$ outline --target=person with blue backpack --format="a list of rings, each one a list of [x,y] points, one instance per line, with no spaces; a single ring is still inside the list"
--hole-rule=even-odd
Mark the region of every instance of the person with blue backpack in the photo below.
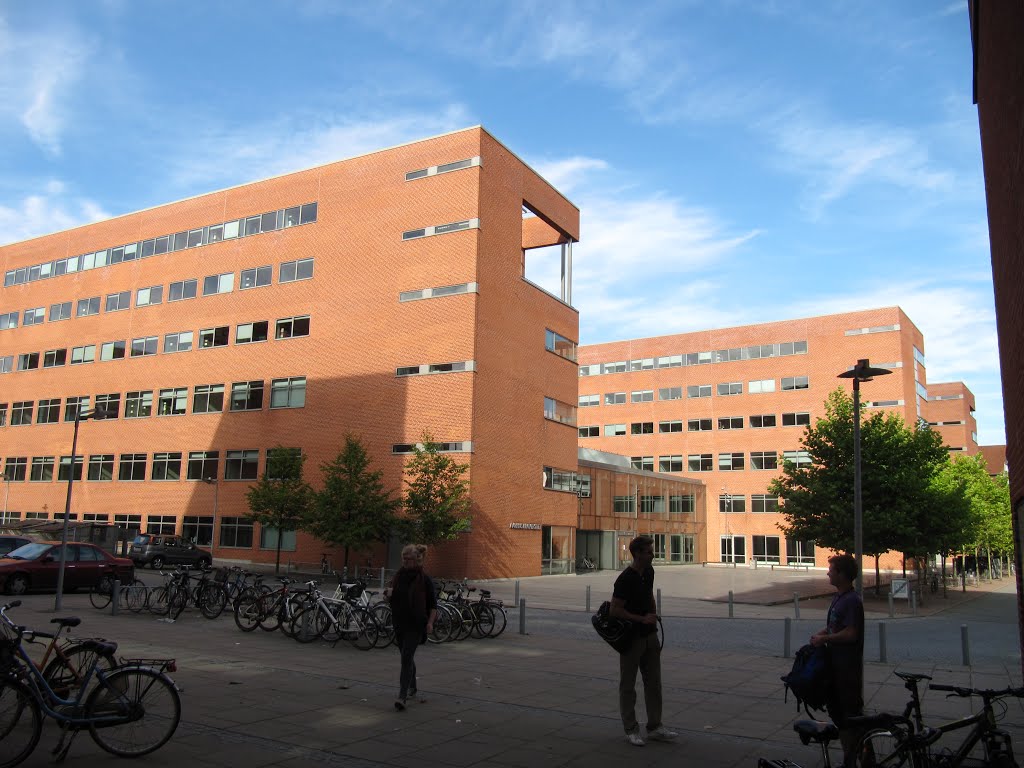
[[[853,766],[858,730],[849,724],[849,718],[861,715],[863,711],[863,681],[864,611],[862,599],[853,587],[858,574],[857,561],[848,553],[829,558],[828,579],[837,591],[828,610],[826,626],[810,638],[811,646],[827,648],[829,676],[831,681],[826,696],[826,708],[831,719],[839,729],[844,755],[844,766]]]

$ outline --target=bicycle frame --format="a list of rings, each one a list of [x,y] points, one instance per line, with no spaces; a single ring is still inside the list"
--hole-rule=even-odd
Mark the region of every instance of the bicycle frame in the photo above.
[[[987,760],[993,757],[992,742],[999,740],[1005,748],[996,751],[1006,753],[1012,757],[1012,743],[1008,733],[997,728],[991,698],[984,696],[982,710],[976,714],[935,727],[944,734],[965,728],[972,728],[964,740],[949,759],[951,768],[962,765],[979,742],[983,742]]]

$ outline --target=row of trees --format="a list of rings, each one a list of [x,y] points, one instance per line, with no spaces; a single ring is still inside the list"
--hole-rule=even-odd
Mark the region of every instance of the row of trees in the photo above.
[[[989,477],[982,456],[956,456],[951,460],[939,434],[922,421],[910,427],[898,413],[878,411],[861,421],[863,542],[864,553],[875,557],[877,575],[879,555],[896,550],[911,558],[984,550],[991,556],[1012,553],[1013,544],[1009,490],[1006,474]],[[853,404],[851,396],[839,388],[825,402],[826,415],[805,431],[800,444],[810,459],[809,463],[785,462],[782,475],[771,483],[769,492],[779,496],[785,523],[779,527],[789,537],[817,543],[834,550],[852,552],[854,548],[853,503]]]
[[[348,434],[340,451],[334,459],[321,465],[322,489],[318,491],[304,479],[303,471],[306,457],[297,449],[279,447],[269,450],[265,473],[247,492],[251,520],[277,530],[276,569],[280,566],[281,532],[295,530],[308,532],[327,544],[344,548],[346,566],[350,551],[364,551],[394,535],[404,540],[432,543],[455,538],[470,527],[469,483],[464,477],[467,466],[439,452],[439,446],[426,434],[415,448],[406,466],[405,490],[399,499],[384,486],[382,470],[372,470],[370,457],[359,436]]]

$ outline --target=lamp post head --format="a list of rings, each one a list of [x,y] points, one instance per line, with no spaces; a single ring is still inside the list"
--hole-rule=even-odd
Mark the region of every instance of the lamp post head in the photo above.
[[[860,359],[854,367],[838,374],[838,378],[844,378],[853,379],[859,382],[871,381],[873,377],[890,374],[893,372],[888,369],[871,367],[869,359]]]
[[[203,480],[201,481],[207,484],[215,485],[217,482],[216,478],[212,477],[205,477],[201,479]]]
[[[113,415],[114,411],[100,407],[96,407],[90,410],[79,411],[77,415],[77,421],[94,420],[103,420],[112,415]]]

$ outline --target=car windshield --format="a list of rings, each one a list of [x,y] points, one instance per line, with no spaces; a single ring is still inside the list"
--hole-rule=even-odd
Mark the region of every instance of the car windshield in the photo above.
[[[28,543],[8,553],[5,557],[20,560],[34,560],[53,547],[49,544],[33,543]]]
[[[138,545],[145,545],[149,543],[151,537],[148,535],[139,535],[133,540],[133,544]]]

